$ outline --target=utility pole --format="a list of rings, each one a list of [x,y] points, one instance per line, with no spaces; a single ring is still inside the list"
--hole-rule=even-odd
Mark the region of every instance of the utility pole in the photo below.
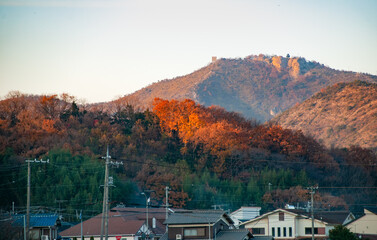
[[[27,187],[27,199],[26,224],[26,235],[28,240],[29,238],[30,219],[30,198],[31,192],[31,167],[30,163],[41,163],[46,164],[44,163],[49,163],[49,159],[46,160],[48,161],[38,160],[37,159],[31,160],[28,159],[24,161],[28,163],[28,168]]]
[[[168,199],[169,190],[170,190],[168,186],[165,187],[165,191],[166,205],[165,204],[166,212],[166,216],[165,220],[169,219],[168,218],[168,210],[169,206]],[[168,224],[166,224],[166,233],[168,230]]]
[[[100,240],[103,240],[103,235],[105,235],[105,240],[108,240],[108,222],[109,202],[108,197],[109,189],[108,191],[109,185],[109,165],[115,165],[120,166],[118,165],[123,165],[123,162],[114,162],[110,161],[111,157],[109,154],[109,149],[107,145],[107,152],[106,157],[101,157],[106,160],[105,163],[105,174],[104,187],[103,206],[102,216],[101,223],[101,231]]]
[[[149,216],[148,211],[150,199],[150,196],[151,192],[154,192],[154,190],[143,190],[145,191],[140,194],[143,195],[144,195],[146,200],[146,227],[147,225],[146,232],[146,239],[149,239]],[[149,197],[148,198],[147,193],[149,193]]]
[[[104,189],[103,204],[103,208],[101,222],[101,231],[100,240],[103,240],[103,236],[104,230],[104,228],[106,232],[105,235],[106,236],[105,239],[107,240],[107,230],[108,224],[107,220],[108,214],[108,191],[108,172],[109,158],[110,160],[111,156],[109,156],[109,150],[107,146],[107,153],[106,157],[102,157],[106,159],[105,166],[105,170]]]
[[[165,188],[166,206],[165,204],[166,212],[166,219],[165,220],[169,219],[168,218],[168,206],[169,208],[168,199],[169,188],[167,185]]]
[[[312,226],[311,230],[312,234],[312,240],[314,240],[314,198],[315,190],[318,189],[318,186],[314,187],[312,186],[308,189],[310,189],[311,199],[311,214]]]
[[[82,210],[80,211],[80,215],[81,227],[80,225],[81,229],[81,239],[79,240],[83,240],[83,225],[82,214]]]

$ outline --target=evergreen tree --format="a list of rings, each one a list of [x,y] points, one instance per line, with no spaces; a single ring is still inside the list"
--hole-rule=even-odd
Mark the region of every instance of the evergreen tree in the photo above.
[[[335,228],[329,231],[329,236],[331,240],[357,240],[356,236],[351,232],[350,231],[349,229],[342,225],[336,225]]]

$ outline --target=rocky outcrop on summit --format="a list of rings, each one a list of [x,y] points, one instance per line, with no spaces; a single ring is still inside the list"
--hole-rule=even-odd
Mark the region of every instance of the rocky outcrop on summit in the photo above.
[[[284,111],[310,97],[324,88],[339,82],[351,82],[357,79],[377,83],[377,76],[344,71],[335,70],[316,62],[311,62],[299,57],[268,56],[260,54],[261,55],[252,55],[242,59],[219,59],[190,74],[169,80],[160,81],[115,101],[120,102],[127,102],[143,109],[152,107],[153,98],[173,99],[182,100],[188,98],[206,106],[216,105],[224,108],[228,111],[238,112],[248,118],[254,118],[261,122],[268,121],[277,114]]]

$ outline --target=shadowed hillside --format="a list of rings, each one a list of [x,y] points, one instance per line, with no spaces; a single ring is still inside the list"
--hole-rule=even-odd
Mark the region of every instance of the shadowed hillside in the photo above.
[[[241,113],[248,118],[253,118],[263,122],[269,120],[279,113],[310,97],[321,89],[339,82],[351,82],[356,79],[371,82],[377,82],[377,76],[358,73],[334,70],[316,62],[309,62],[302,58],[296,58],[260,55],[258,56],[249,56],[243,59],[220,59],[188,75],[158,82],[117,100],[121,102],[127,102],[143,109],[152,107],[152,102],[155,97],[180,100],[189,98],[205,106],[217,105],[223,107],[227,110]]]
[[[327,146],[344,147],[348,147],[351,145],[357,145],[368,148],[377,148],[377,85],[360,81],[356,81],[351,83],[339,83],[325,89],[299,105],[292,108],[272,120],[277,122],[285,128],[289,128],[297,130],[301,130],[306,134],[312,136]]]

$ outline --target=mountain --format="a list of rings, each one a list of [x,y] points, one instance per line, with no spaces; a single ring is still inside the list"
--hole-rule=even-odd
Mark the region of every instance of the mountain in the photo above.
[[[307,61],[300,57],[266,56],[261,54],[249,56],[243,59],[219,59],[200,69],[190,74],[172,79],[160,81],[115,101],[126,102],[143,109],[152,108],[153,99],[157,97],[169,100],[174,99],[178,100],[191,99],[205,106],[218,105],[229,111],[241,113],[247,118],[253,118],[263,122],[269,120],[279,113],[310,97],[321,89],[339,82],[351,82],[355,80],[359,80],[377,83],[377,76],[346,71],[335,70],[316,62]]]
[[[310,135],[328,147],[332,146],[339,147],[348,147],[351,145],[359,145],[366,148],[377,148],[377,84],[375,84],[359,81],[355,81],[350,83],[339,83],[325,89],[298,105],[286,111],[273,119],[272,121],[277,122],[284,128],[289,128],[297,130],[302,130],[304,134]]]

